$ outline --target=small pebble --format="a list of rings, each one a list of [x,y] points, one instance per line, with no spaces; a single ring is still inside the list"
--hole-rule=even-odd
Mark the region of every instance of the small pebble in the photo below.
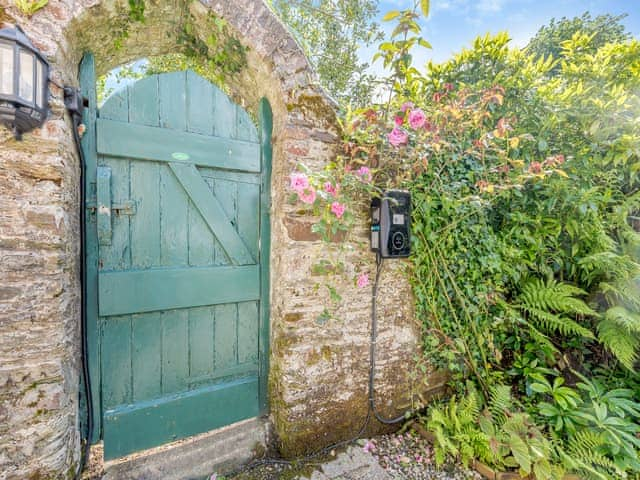
[[[459,465],[451,464],[444,465],[440,468],[436,467],[433,458],[433,448],[425,439],[414,433],[409,432],[401,435],[395,434],[379,436],[374,439],[365,440],[363,445],[375,444],[375,449],[367,449],[394,480],[479,480],[483,478],[476,472],[466,469]]]

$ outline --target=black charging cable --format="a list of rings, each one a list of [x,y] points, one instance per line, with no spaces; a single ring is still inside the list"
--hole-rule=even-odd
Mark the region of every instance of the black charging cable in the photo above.
[[[87,314],[85,256],[86,247],[85,228],[86,223],[85,214],[86,193],[85,180],[85,172],[86,164],[79,131],[85,105],[85,101],[78,89],[71,87],[64,87],[64,100],[65,106],[71,117],[73,134],[74,139],[78,152],[81,164],[80,175],[80,260],[81,296],[81,326],[80,330],[81,340],[81,356],[83,384],[87,409],[86,439],[78,470],[74,478],[79,480],[86,465],[90,452],[91,439],[93,435],[93,409],[90,376],[88,364]]]
[[[370,362],[369,369],[369,409],[377,420],[384,424],[396,424],[406,419],[412,412],[408,411],[398,417],[392,418],[384,418],[377,410],[375,404],[375,373],[377,334],[377,295],[380,276],[383,264],[383,258],[379,251],[376,254],[376,272],[374,282],[372,288],[372,296],[370,342],[370,347],[369,358]]]
[[[303,457],[298,458],[294,460],[286,460],[267,458],[259,459],[225,474],[227,476],[233,476],[256,468],[265,465],[291,465],[297,463],[306,463],[313,459],[326,454],[337,448],[348,445],[361,438],[361,436],[366,430],[373,415],[378,422],[389,425],[395,424],[407,419],[407,416],[414,412],[409,411],[395,418],[384,418],[377,410],[375,404],[375,365],[377,334],[377,295],[380,277],[384,260],[378,251],[376,257],[376,272],[372,288],[372,299],[369,362],[368,395],[368,404],[367,413],[363,423],[356,434],[350,439],[335,443]]]

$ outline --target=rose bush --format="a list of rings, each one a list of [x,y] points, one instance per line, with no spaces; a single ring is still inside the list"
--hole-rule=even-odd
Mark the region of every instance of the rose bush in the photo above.
[[[307,188],[321,190],[309,209],[319,220],[315,229],[325,237],[349,228],[373,196],[392,186],[411,189],[413,199],[412,266],[410,277],[423,330],[423,352],[429,363],[452,371],[454,389],[468,393],[468,380],[477,386],[487,414],[474,420],[488,443],[477,447],[499,468],[516,467],[525,475],[534,471],[539,478],[556,478],[564,468],[587,478],[637,478],[640,423],[640,382],[636,374],[640,342],[639,235],[632,227],[640,210],[640,43],[636,40],[589,49],[590,37],[579,34],[563,44],[563,62],[560,66],[509,47],[506,34],[476,39],[474,47],[439,65],[431,64],[421,73],[407,63],[406,37],[383,47],[383,59],[395,70],[390,103],[348,113],[344,121],[344,150],[335,164],[310,176],[310,186],[296,190],[300,203]],[[391,15],[412,32],[413,13]],[[356,278],[359,287],[366,287],[368,279]]]

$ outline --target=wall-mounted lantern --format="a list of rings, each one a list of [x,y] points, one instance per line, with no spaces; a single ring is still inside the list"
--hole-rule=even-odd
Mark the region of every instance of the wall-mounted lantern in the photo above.
[[[0,121],[13,131],[16,139],[21,139],[22,134],[42,125],[47,118],[48,110],[48,87],[49,65],[42,55],[33,45],[20,27],[14,28],[4,28],[0,30]]]

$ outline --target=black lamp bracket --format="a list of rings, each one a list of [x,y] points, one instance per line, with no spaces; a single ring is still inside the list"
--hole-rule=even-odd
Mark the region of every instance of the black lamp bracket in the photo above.
[[[63,90],[64,92],[64,103],[66,108],[72,116],[77,116],[81,118],[85,107],[88,107],[88,99],[82,96],[81,92],[77,88],[73,87],[65,86]]]

